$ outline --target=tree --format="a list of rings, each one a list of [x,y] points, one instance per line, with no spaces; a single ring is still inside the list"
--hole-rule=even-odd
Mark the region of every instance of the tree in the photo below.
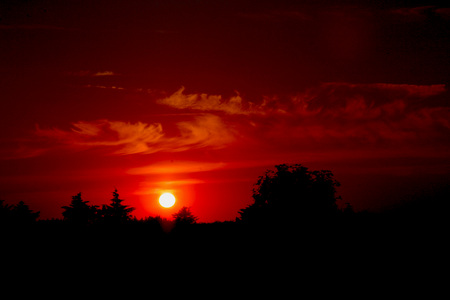
[[[12,218],[12,206],[6,203],[3,202],[5,202],[4,200],[0,200],[0,224],[3,223],[9,223]]]
[[[34,212],[30,209],[28,205],[27,205],[22,201],[19,202],[19,203],[12,208],[12,216],[15,222],[22,224],[28,224],[36,222],[36,221],[40,214],[40,212]]]
[[[71,223],[75,224],[84,225],[92,223],[96,220],[98,211],[98,206],[92,205],[93,206],[88,205],[89,201],[83,201],[81,196],[81,192],[76,195],[72,197],[71,205],[62,207],[65,211],[62,213],[65,220]]]
[[[119,195],[116,188],[113,193],[113,197],[110,205],[103,205],[102,210],[102,214],[106,222],[115,223],[122,223],[128,221],[131,217],[131,213],[135,208],[124,205],[121,203],[125,200],[119,199]]]
[[[273,221],[277,222],[296,221],[329,216],[338,212],[336,200],[340,198],[336,196],[336,187],[341,185],[336,181],[331,171],[326,170],[316,171],[311,171],[307,168],[299,164],[289,165],[283,164],[274,166],[276,170],[267,170],[263,176],[260,176],[253,189],[253,195],[254,203],[240,211],[241,220],[247,222],[264,222]]]
[[[0,200],[0,223],[6,224],[9,223],[13,223],[17,225],[24,225],[36,222],[36,221],[40,214],[40,212],[33,212],[22,200],[16,205],[12,205],[4,204],[4,200]]]
[[[172,214],[173,218],[175,219],[175,223],[178,225],[187,225],[196,223],[198,219],[198,217],[194,216],[189,207],[184,206],[176,213]]]

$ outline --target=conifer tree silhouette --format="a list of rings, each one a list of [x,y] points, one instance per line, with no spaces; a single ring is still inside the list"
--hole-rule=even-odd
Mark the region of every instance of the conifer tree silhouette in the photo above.
[[[111,223],[122,223],[127,221],[131,219],[131,212],[135,210],[135,208],[124,205],[121,203],[125,200],[120,199],[116,188],[113,193],[113,197],[110,205],[103,205],[102,210],[102,214],[106,222]]]
[[[176,213],[172,214],[173,218],[175,219],[175,223],[178,225],[187,225],[196,223],[198,219],[198,217],[194,216],[189,207],[184,206]]]
[[[4,200],[0,200],[0,224],[8,223],[12,218],[12,206],[6,203],[3,202],[5,202]]]
[[[40,212],[34,212],[30,209],[28,205],[27,205],[22,201],[19,202],[19,203],[12,208],[12,216],[15,222],[22,224],[28,224],[32,223],[36,221],[40,214]]]
[[[83,201],[81,196],[81,192],[76,195],[72,196],[72,200],[70,205],[61,207],[65,210],[63,213],[64,220],[74,224],[83,225],[87,224],[92,223],[96,220],[97,216],[97,210],[98,206],[93,205],[93,206],[88,205],[89,201]]]

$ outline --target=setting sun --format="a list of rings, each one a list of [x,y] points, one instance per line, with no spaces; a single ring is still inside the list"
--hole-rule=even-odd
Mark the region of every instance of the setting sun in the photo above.
[[[202,223],[235,220],[254,199],[253,187],[266,172],[281,164],[304,164],[312,170],[331,170],[342,184],[340,204],[350,203],[355,211],[377,211],[433,193],[447,195],[450,184],[450,37],[450,6],[442,1],[300,1],[284,0],[196,1],[196,5],[186,5],[184,0],[162,1],[90,1],[26,1],[0,0],[0,215],[0,224],[4,222],[4,211],[23,201],[44,220],[64,219],[62,206],[70,207],[72,198],[82,192],[81,210],[103,218],[105,212],[86,209],[105,206],[116,186],[126,206],[135,208],[130,216],[139,220],[158,216],[168,220],[183,207],[190,207]]]
[[[166,208],[168,208],[172,207],[175,203],[176,200],[174,195],[170,193],[164,193],[159,197],[159,201],[160,205]]]

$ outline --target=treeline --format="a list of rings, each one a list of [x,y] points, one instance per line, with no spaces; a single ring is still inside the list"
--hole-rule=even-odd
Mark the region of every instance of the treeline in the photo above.
[[[13,206],[0,202],[0,221],[4,226],[0,226],[0,242],[4,251],[3,257],[22,275],[26,269],[32,269],[33,279],[42,274],[52,272],[63,279],[64,290],[78,288],[87,282],[89,287],[103,277],[109,281],[100,288],[118,285],[116,278],[125,278],[132,273],[129,268],[138,267],[136,274],[160,275],[164,278],[195,278],[202,271],[213,280],[217,280],[212,271],[217,270],[231,279],[223,281],[228,286],[230,282],[247,282],[253,273],[263,277],[261,282],[270,282],[269,273],[273,272],[273,277],[296,272],[303,277],[293,277],[296,283],[311,277],[323,287],[322,278],[348,278],[348,273],[368,280],[361,270],[365,269],[376,274],[377,289],[380,275],[393,274],[393,283],[397,282],[398,272],[386,272],[392,266],[405,270],[416,269],[423,273],[417,264],[418,258],[424,257],[424,247],[431,254],[424,259],[427,266],[436,255],[436,249],[443,249],[448,233],[447,219],[448,194],[437,193],[431,198],[418,199],[383,213],[355,212],[349,203],[343,208],[337,206],[338,196],[335,189],[340,185],[330,170],[313,171],[301,165],[279,165],[258,178],[253,190],[253,203],[239,211],[239,217],[234,221],[207,223],[197,223],[197,219],[188,208],[184,207],[173,215],[173,220],[156,217],[150,217],[139,220],[132,216],[133,209],[120,197],[118,191],[114,190],[110,202],[101,206],[93,205],[83,199],[81,192],[73,196],[71,201],[63,208],[62,219],[38,220],[39,212],[34,212],[23,202]],[[64,272],[80,277],[84,283],[71,286],[64,276]],[[35,271],[35,262],[41,262],[41,273]],[[92,277],[89,282],[85,280],[86,275]],[[442,263],[441,258],[432,265]],[[168,273],[158,273],[165,269]],[[241,276],[239,280],[232,279]]]
[[[101,208],[96,205],[88,205],[89,201],[85,201],[82,199],[81,192],[71,198],[72,200],[69,206],[63,206],[63,220],[72,224],[81,225],[85,225],[97,223],[105,223],[118,224],[126,222],[131,219],[131,212],[135,209],[121,203],[125,200],[120,199],[117,189],[115,189],[110,204],[104,205]]]
[[[7,204],[4,200],[0,200],[0,224],[6,224],[10,223],[17,224],[31,224],[35,223],[39,216],[41,212],[34,212],[22,201],[15,205],[11,205]]]
[[[411,227],[419,224],[423,228],[444,220],[443,214],[447,213],[449,195],[448,188],[442,193],[436,192],[431,198],[424,197],[401,206],[394,207],[382,213],[355,212],[350,203],[346,203],[345,208],[338,207],[337,201],[341,199],[336,190],[340,185],[330,170],[313,171],[299,164],[288,165],[282,164],[260,176],[253,188],[253,203],[239,211],[240,216],[233,222],[223,222],[224,226],[215,225],[210,227],[221,228],[242,225],[252,228],[262,228],[266,230],[285,231],[308,230],[312,231],[355,230],[364,230],[360,228],[386,228],[407,224]],[[22,201],[15,205],[9,205],[0,200],[0,224],[27,225],[38,223],[79,227],[144,224],[167,232],[176,227],[180,228],[197,223],[198,218],[185,206],[173,215],[173,220],[169,220],[158,217],[150,217],[139,220],[132,216],[134,208],[124,204],[124,200],[120,198],[118,191],[114,189],[110,203],[101,206],[93,205],[82,199],[82,193],[73,196],[69,205],[63,206],[62,219],[44,220],[37,221],[40,212],[34,212]]]
[[[89,204],[89,201],[83,200],[81,192],[73,196],[69,205],[63,206],[62,219],[38,220],[40,212],[34,212],[22,200],[16,205],[9,205],[4,200],[0,200],[0,225],[12,226],[9,228],[28,226],[38,223],[45,225],[60,226],[64,225],[78,228],[98,226],[110,226],[127,225],[144,224],[157,226],[164,231],[170,231],[176,226],[180,227],[196,223],[198,219],[191,211],[189,207],[183,207],[177,212],[172,215],[173,221],[159,216],[153,217],[148,217],[139,220],[131,214],[136,208],[123,204],[124,199],[121,199],[117,189],[112,192],[113,196],[109,204],[105,204],[101,206]]]

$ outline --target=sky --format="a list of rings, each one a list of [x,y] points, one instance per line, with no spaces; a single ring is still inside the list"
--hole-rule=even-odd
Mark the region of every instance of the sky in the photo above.
[[[73,195],[82,192],[83,199],[97,205],[108,204],[116,187],[127,205],[135,207],[134,215],[139,218],[158,215],[169,217],[183,206],[189,206],[201,222],[232,220],[239,216],[238,211],[252,203],[252,189],[259,176],[276,164],[299,163],[314,170],[330,169],[341,184],[339,206],[349,202],[356,210],[378,210],[448,187],[450,179],[450,106],[448,85],[450,81],[450,5],[444,6],[438,1],[188,1],[16,1],[2,0],[0,7],[0,198],[11,204],[23,201],[45,218],[61,218],[62,206],[69,204]],[[172,192],[178,200],[171,209],[159,207],[158,198],[162,192]]]

